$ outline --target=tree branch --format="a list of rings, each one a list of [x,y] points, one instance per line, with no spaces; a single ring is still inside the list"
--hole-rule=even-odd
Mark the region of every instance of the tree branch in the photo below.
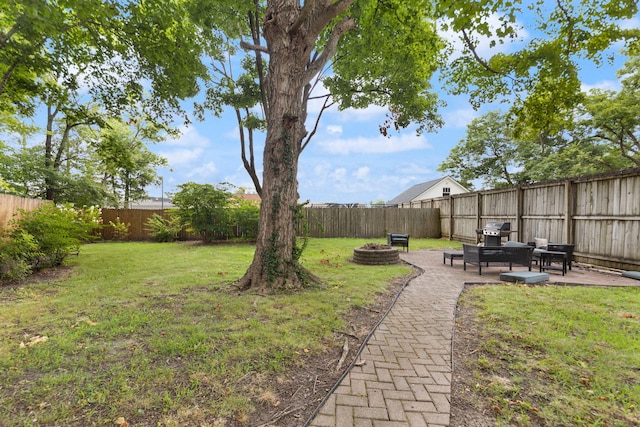
[[[332,106],[336,102],[330,101],[330,95],[325,95],[325,100],[321,109],[314,123],[314,127],[310,133],[309,133],[304,142],[301,146],[300,151],[301,153],[306,147],[310,141],[317,131],[319,124],[321,118],[325,110]]]
[[[251,50],[264,53],[269,54],[269,53],[268,49],[264,46],[246,42],[241,40],[240,45],[241,47],[246,50]]]
[[[322,53],[318,57],[318,58],[312,61],[307,68],[304,74],[303,79],[304,84],[310,82],[316,74],[318,74],[335,53],[341,36],[347,31],[355,28],[355,22],[352,17],[346,17],[338,23],[333,29]]]
[[[19,61],[15,61],[7,70],[4,75],[1,81],[0,82],[0,95],[4,93],[6,84],[11,76],[11,75],[17,66]]]
[[[256,61],[256,65],[260,90],[264,115],[267,116],[269,112],[268,97],[266,92],[265,65],[260,51],[254,51]],[[260,42],[260,26],[258,21],[259,11],[259,0],[254,0],[255,11],[249,13],[249,19],[250,27],[254,44],[258,45]]]
[[[461,30],[465,44],[472,53],[476,61],[486,70],[494,74],[499,75],[505,75],[505,74],[493,69],[489,65],[485,60],[480,57],[476,50],[476,48],[473,44],[466,30],[463,27]]]
[[[339,0],[334,2],[334,0],[324,0],[324,8],[322,13],[315,15],[314,13],[314,18],[309,27],[309,32],[314,38],[318,36],[332,20],[348,9],[353,4],[354,0]],[[340,22],[336,27],[341,24]],[[313,4],[316,4],[314,0]]]
[[[289,29],[288,32],[291,33],[297,31],[304,22],[310,16],[311,12],[315,7],[317,3],[317,0],[310,0],[305,3],[300,14],[296,20]]]
[[[249,134],[249,157],[247,159],[245,133],[245,129],[242,122],[242,116],[239,108],[235,108],[237,121],[238,122],[241,146],[241,157],[245,168],[251,178],[258,195],[262,196],[262,190],[255,166],[253,143],[253,130],[249,128],[247,130]]]

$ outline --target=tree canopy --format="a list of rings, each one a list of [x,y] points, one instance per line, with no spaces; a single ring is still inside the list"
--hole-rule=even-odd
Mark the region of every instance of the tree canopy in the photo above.
[[[106,2],[101,0],[24,1],[9,0],[4,4],[0,22],[0,110],[31,115],[49,84],[42,77],[55,76],[59,85],[74,90],[81,89],[111,111],[119,113],[127,107],[136,112],[142,107],[153,118],[170,119],[173,113],[181,111],[179,100],[196,95],[200,80],[207,77],[206,69],[198,55],[207,46],[182,1],[160,0]]]
[[[564,0],[553,2],[538,0],[501,1],[482,0],[471,4],[453,1],[439,2],[439,10],[447,28],[461,36],[464,48],[460,55],[455,55],[444,73],[444,80],[453,93],[469,95],[470,102],[476,107],[496,101],[510,104],[510,115],[514,116],[513,127],[515,135],[525,132],[531,133],[526,137],[535,138],[538,131],[550,135],[571,127],[575,119],[576,106],[583,102],[580,74],[582,61],[588,61],[598,66],[613,59],[620,45],[632,46],[638,42],[640,29],[623,24],[639,12],[636,0]],[[488,40],[490,48],[507,43],[514,48],[483,57],[478,46],[482,40]],[[526,24],[521,21],[525,14],[528,18]],[[523,34],[528,36],[525,42]]]
[[[618,91],[595,89],[582,94],[582,101],[574,107],[575,120],[549,133],[539,129],[536,133],[522,127],[519,136],[513,130],[518,128],[512,122],[517,119],[510,113],[490,112],[471,122],[467,129],[467,135],[450,152],[447,158],[439,165],[439,170],[448,172],[465,184],[471,187],[473,181],[482,181],[485,187],[496,187],[606,172],[640,166],[640,93],[639,89],[640,71],[638,56],[632,52],[623,68],[618,73],[621,78],[621,87]]]
[[[44,197],[50,200],[102,204],[107,200],[117,205],[143,197],[145,187],[156,179],[155,167],[165,162],[141,144],[158,141],[158,135],[166,135],[176,119],[188,120],[181,100],[198,94],[200,83],[209,75],[199,56],[211,46],[190,16],[190,11],[182,1],[131,0],[114,2],[98,0],[26,1],[8,0],[4,6],[0,21],[0,128],[7,142],[3,151],[14,153],[0,166],[4,171],[6,190],[22,195]]]

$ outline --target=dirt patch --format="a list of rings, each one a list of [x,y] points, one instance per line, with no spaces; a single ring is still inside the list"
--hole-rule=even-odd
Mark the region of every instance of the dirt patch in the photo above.
[[[452,356],[453,362],[450,427],[491,427],[496,425],[496,417],[487,410],[486,402],[480,401],[477,394],[472,391],[474,384],[474,371],[469,365],[469,360],[477,359],[481,341],[480,331],[475,320],[475,313],[469,304],[456,307],[456,316],[454,330],[454,351]]]
[[[31,285],[53,282],[66,277],[73,271],[74,267],[70,266],[58,266],[56,267],[46,268],[33,273],[24,279],[16,282],[0,282],[0,287],[3,289],[20,288]]]

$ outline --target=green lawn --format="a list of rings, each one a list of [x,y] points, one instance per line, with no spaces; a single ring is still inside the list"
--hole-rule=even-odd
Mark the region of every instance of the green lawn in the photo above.
[[[250,414],[260,394],[276,392],[268,382],[262,388],[248,387],[242,380],[247,375],[258,378],[276,375],[291,366],[303,364],[306,358],[335,345],[333,331],[341,329],[343,315],[355,306],[365,306],[386,289],[393,279],[410,274],[410,268],[404,265],[369,267],[348,263],[354,248],[369,241],[358,239],[312,239],[302,259],[303,264],[325,280],[326,286],[294,294],[280,294],[263,297],[235,291],[232,285],[244,272],[252,259],[253,247],[245,244],[201,245],[178,243],[99,243],[83,246],[79,256],[67,260],[73,271],[63,279],[52,282],[0,288],[0,425],[112,425],[121,416],[132,425],[185,425],[226,417],[242,421]],[[455,246],[459,244],[442,240],[412,239],[411,249]]]
[[[476,286],[464,292],[459,302],[461,309],[475,312],[476,323],[479,327],[477,348],[468,354],[465,363],[474,373],[467,378],[466,390],[475,394],[474,399],[482,410],[493,412],[497,416],[499,426],[522,426],[537,425],[560,426],[640,426],[640,288],[615,288],[540,286],[514,286]]]

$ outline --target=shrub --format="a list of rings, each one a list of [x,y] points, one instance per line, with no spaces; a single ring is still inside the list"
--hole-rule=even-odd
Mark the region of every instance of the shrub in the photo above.
[[[116,217],[116,222],[109,221],[110,226],[113,228],[113,232],[114,236],[117,240],[124,240],[128,237],[129,233],[129,228],[131,225],[131,223],[122,223],[119,217]]]
[[[210,242],[217,238],[229,238],[233,223],[229,206],[232,196],[228,189],[228,184],[219,184],[215,186],[208,184],[200,184],[189,182],[178,186],[180,190],[173,196],[173,202],[178,208],[176,212],[181,219],[181,223],[188,226],[189,230],[200,234],[205,242]]]
[[[14,282],[25,278],[31,274],[34,265],[43,254],[39,251],[37,242],[33,236],[23,230],[20,230],[13,233],[12,237],[0,237],[0,281]]]
[[[99,226],[99,210],[92,208],[82,210],[76,209],[69,205],[58,207],[52,204],[46,204],[31,212],[22,211],[22,217],[10,223],[10,230],[7,235],[3,237],[1,244],[0,272],[2,280],[15,280],[25,277],[32,272],[42,268],[60,265],[70,253],[79,251],[79,245],[96,237],[92,234]]]
[[[236,204],[232,211],[233,220],[237,226],[236,237],[240,237],[248,239],[255,239],[257,236],[259,219],[260,207],[255,202],[243,200],[237,197]]]
[[[177,240],[179,232],[182,228],[179,217],[173,214],[169,213],[169,216],[166,218],[155,213],[147,221],[147,225],[149,228],[154,239],[159,242],[171,242]]]

